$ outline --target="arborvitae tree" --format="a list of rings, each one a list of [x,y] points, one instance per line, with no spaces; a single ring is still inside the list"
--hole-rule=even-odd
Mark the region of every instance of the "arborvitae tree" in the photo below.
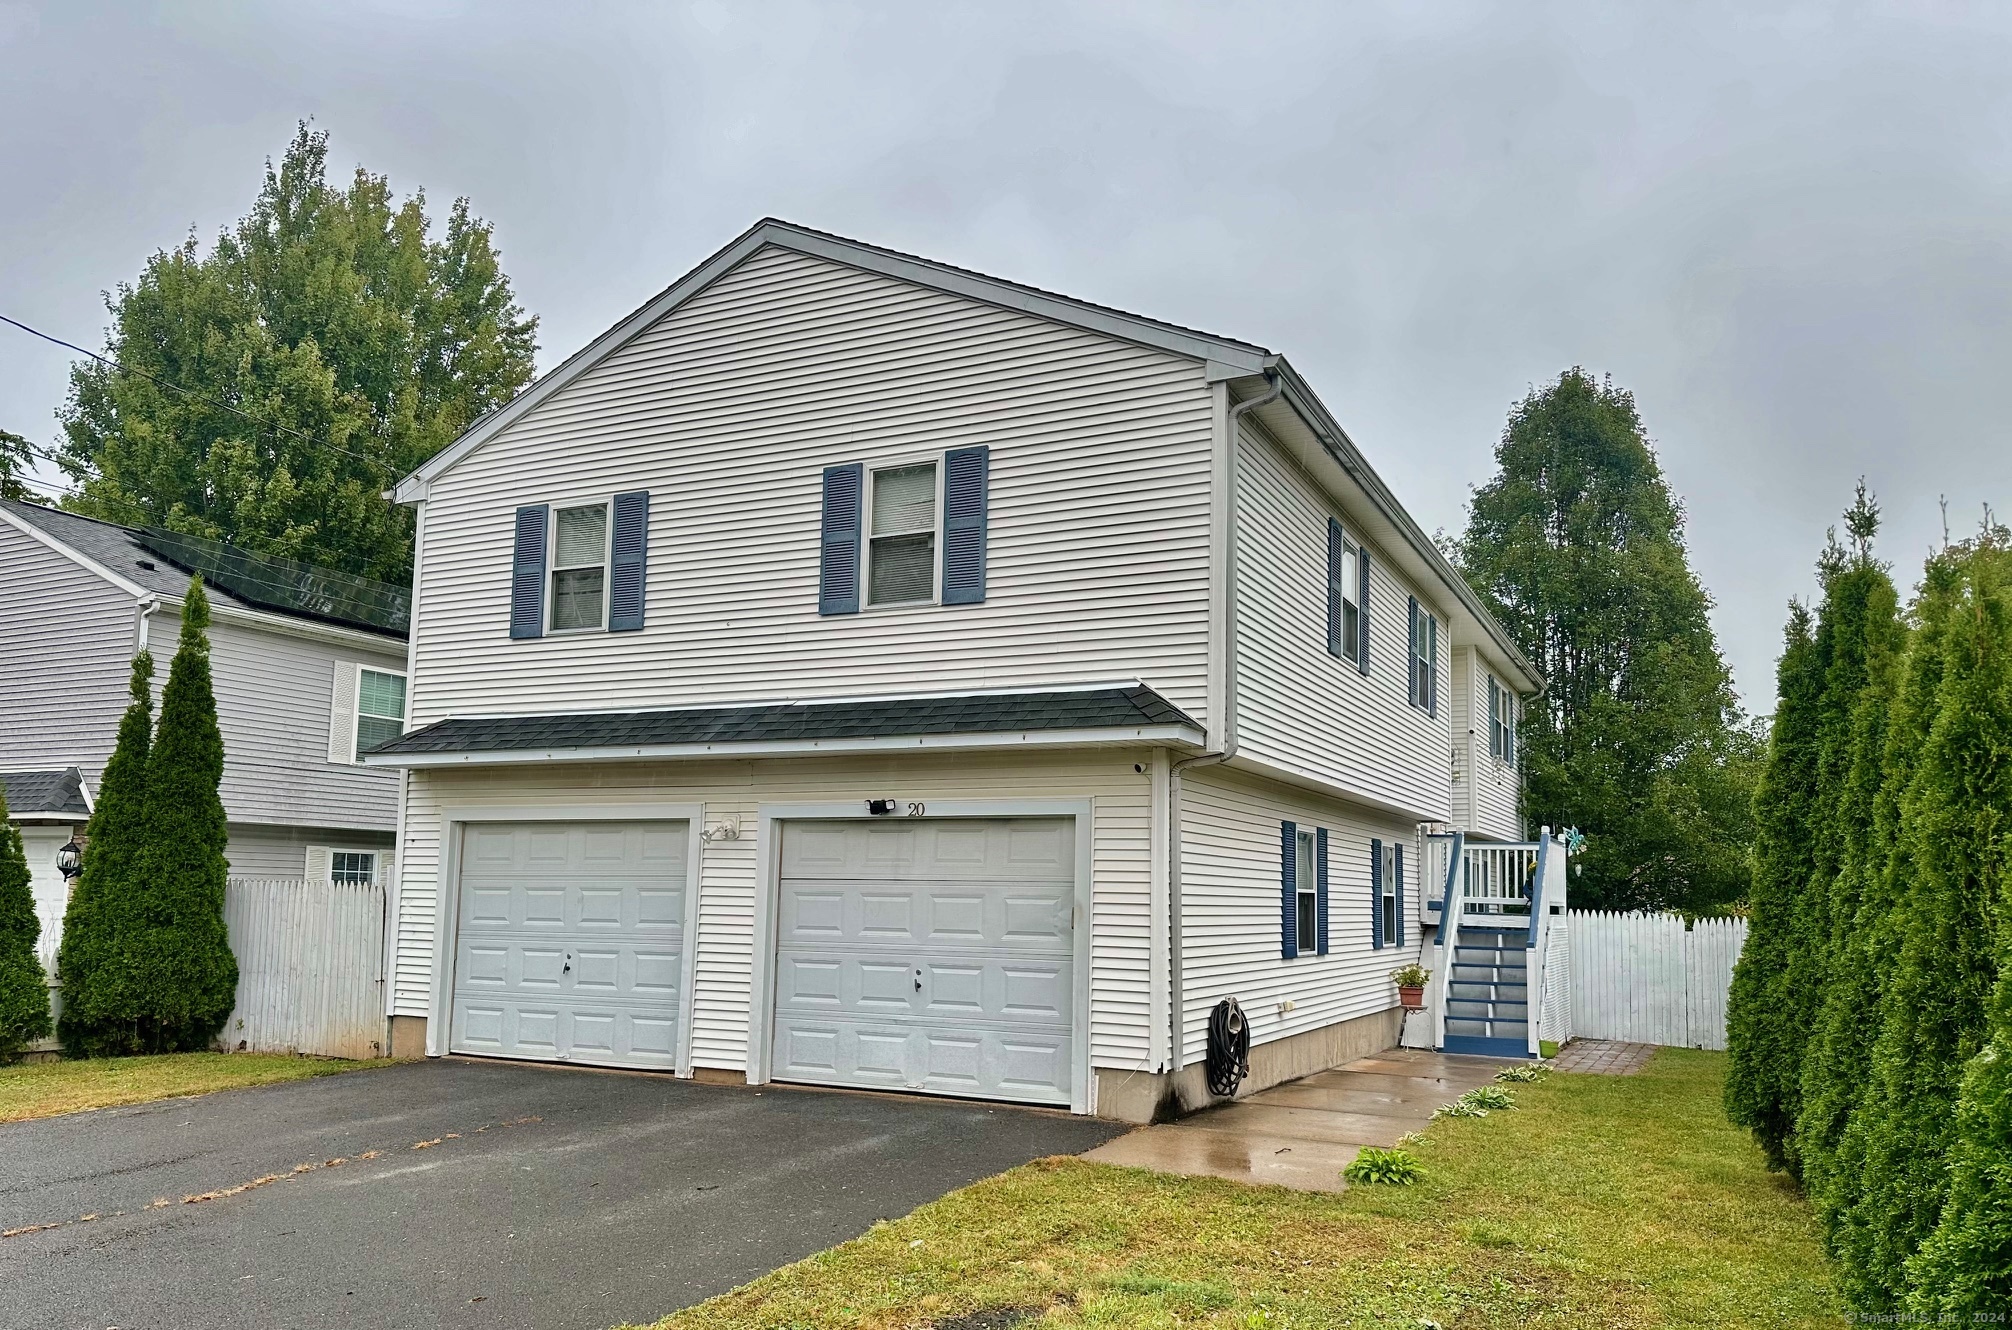
[[[1884,984],[1898,960],[1899,942],[1892,916],[1894,905],[1913,878],[1900,841],[1900,806],[1935,714],[1949,614],[1960,589],[1960,570],[1948,557],[1936,556],[1928,561],[1903,658],[1886,671],[1876,671],[1855,717],[1853,765],[1849,780],[1850,834],[1832,900],[1833,918],[1852,920],[1840,943],[1835,944],[1815,1033],[1805,1059],[1803,1109],[1797,1128],[1804,1165],[1804,1183],[1834,1256],[1857,1240],[1844,1219],[1858,1198],[1865,1142],[1857,1110],[1865,1097]],[[1870,797],[1870,825],[1856,810]]]
[[[1902,835],[1908,844],[1916,879],[1896,909],[1902,924],[1900,958],[1882,998],[1882,1019],[1867,1102],[1863,1190],[1851,1218],[1871,1238],[1862,1267],[1849,1271],[1847,1294],[1862,1314],[1895,1311],[1907,1290],[1906,1263],[1937,1224],[1945,1204],[1955,1109],[1965,1066],[1985,1042],[1985,1003],[1996,978],[1993,919],[2012,845],[2012,686],[2012,607],[2004,588],[2004,532],[1986,532],[1966,561],[1965,584],[1951,620],[1936,716],[1902,807]]]
[[[46,978],[35,949],[41,927],[34,908],[30,871],[19,831],[10,820],[4,789],[0,787],[0,1063],[14,1061],[26,1047],[48,1036],[50,1019]]]
[[[69,1057],[100,1056],[135,1051],[130,969],[123,958],[141,904],[135,880],[135,861],[144,837],[145,801],[152,736],[152,658],[144,650],[133,659],[130,686],[131,700],[119,726],[115,748],[103,771],[87,830],[81,873],[68,904],[56,963],[63,1000],[57,1033]]]
[[[1791,602],[1783,654],[1778,665],[1777,702],[1768,756],[1755,796],[1756,833],[1753,860],[1748,937],[1732,977],[1727,1006],[1727,1033],[1730,1064],[1724,1094],[1728,1117],[1753,1131],[1773,1168],[1787,1167],[1799,1089],[1799,1050],[1805,1031],[1785,1028],[1783,994],[1788,968],[1803,932],[1799,911],[1814,868],[1808,825],[1817,789],[1817,735],[1825,673],[1807,608]]]
[[[1948,1195],[1937,1228],[1907,1266],[1910,1289],[1907,1308],[1929,1322],[1941,1317],[1960,1322],[1984,1322],[1986,1313],[2001,1313],[2012,1306],[2012,909],[2000,927],[1998,954],[1999,972],[1989,1011],[1989,1041],[1971,1061],[1964,1075],[1951,1151]]]
[[[1575,825],[1586,833],[1585,850],[1575,858],[1574,900],[1588,908],[1711,908],[1735,901],[1745,890],[1751,748],[1709,619],[1710,600],[1687,564],[1681,505],[1669,490],[1631,393],[1574,367],[1515,406],[1496,450],[1498,474],[1473,495],[1469,522],[1453,556],[1514,639],[1550,681],[1542,697],[1527,705],[1523,723],[1524,817],[1529,824]]]
[[[238,973],[224,918],[227,822],[219,791],[224,755],[212,687],[207,629],[211,616],[200,578],[192,578],[184,606],[180,638],[163,696],[161,716],[150,761],[142,846],[136,863],[146,899],[145,933],[128,952],[146,1002],[138,1031],[149,1051],[188,1051],[208,1046],[234,1007]]]

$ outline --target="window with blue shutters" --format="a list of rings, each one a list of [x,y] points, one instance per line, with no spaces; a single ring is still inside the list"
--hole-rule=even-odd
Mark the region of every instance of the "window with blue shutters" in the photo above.
[[[949,449],[936,460],[908,460],[882,465],[855,463],[824,468],[821,519],[819,614],[852,614],[867,609],[980,604],[986,600],[989,524],[989,447]]]
[[[644,624],[648,542],[649,492],[631,490],[608,498],[576,503],[527,505],[515,510],[510,630],[512,638],[535,639],[551,634],[640,630]]]
[[[1405,893],[1404,848],[1401,844],[1393,845],[1394,917],[1393,941],[1396,945],[1403,946],[1405,939]]]
[[[649,513],[649,492],[633,491],[615,495],[612,500],[613,524],[610,551],[611,561],[608,626],[611,631],[639,631],[644,625]]]
[[[1367,580],[1361,569],[1365,555],[1355,541],[1349,538],[1339,522],[1331,517],[1328,523],[1328,649],[1330,653],[1362,668],[1365,637],[1363,587]]]
[[[944,491],[944,538],[942,598],[943,604],[976,604],[985,601],[989,448],[981,446],[952,450],[945,454]]]
[[[514,552],[510,606],[510,637],[520,639],[532,639],[542,636],[544,619],[544,586],[549,509],[546,505],[518,507],[515,515],[514,534]]]
[[[864,468],[859,463],[824,468],[822,488],[819,611],[820,615],[855,614],[859,608],[860,537]]]
[[[1325,827],[1317,830],[1315,838],[1315,862],[1317,879],[1316,900],[1316,911],[1317,953],[1322,956],[1329,953],[1329,835]]]
[[[1299,955],[1298,902],[1298,882],[1300,875],[1300,839],[1295,822],[1281,822],[1281,954],[1283,959],[1294,959]]]
[[[1414,596],[1409,598],[1409,699],[1411,704],[1437,718],[1437,618],[1422,607]]]
[[[1381,839],[1372,838],[1370,845],[1370,860],[1371,890],[1370,894],[1372,947],[1380,949],[1386,944],[1382,914],[1385,880],[1384,845]]]
[[[1375,840],[1373,846],[1375,888],[1373,894],[1377,947],[1402,944],[1402,845]]]

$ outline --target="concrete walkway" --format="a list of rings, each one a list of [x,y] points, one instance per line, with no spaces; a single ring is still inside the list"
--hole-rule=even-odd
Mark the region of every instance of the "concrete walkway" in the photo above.
[[[1309,1190],[1342,1191],[1341,1171],[1363,1146],[1393,1147],[1402,1136],[1425,1127],[1435,1109],[1470,1089],[1491,1081],[1497,1071],[1515,1061],[1393,1048],[1335,1069],[1267,1089],[1177,1122],[1141,1128],[1091,1150],[1084,1157],[1091,1161]]]

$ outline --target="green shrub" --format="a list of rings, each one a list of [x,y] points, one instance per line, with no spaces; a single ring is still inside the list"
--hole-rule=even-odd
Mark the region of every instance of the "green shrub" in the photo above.
[[[103,771],[88,827],[81,871],[68,903],[56,963],[63,999],[57,1032],[67,1055],[75,1058],[137,1052],[137,1002],[122,951],[137,928],[142,904],[133,868],[143,838],[148,764],[152,742],[152,658],[143,650],[132,661],[129,704],[119,726],[114,750]]]
[[[1512,1109],[1516,1107],[1513,1095],[1499,1085],[1484,1085],[1468,1091],[1455,1100],[1435,1110],[1434,1117],[1485,1117],[1491,1111]]]
[[[1411,1185],[1423,1176],[1423,1170],[1416,1158],[1404,1149],[1384,1149],[1372,1146],[1363,1148],[1343,1171],[1342,1175],[1349,1183],[1383,1185]]]
[[[1497,1072],[1495,1081],[1507,1083],[1530,1083],[1538,1081],[1548,1075],[1551,1069],[1543,1061],[1503,1069]]]
[[[20,833],[10,820],[4,790],[0,788],[0,1063],[15,1061],[26,1047],[46,1037],[51,1027],[45,974],[35,952],[40,926],[34,907],[30,873]]]

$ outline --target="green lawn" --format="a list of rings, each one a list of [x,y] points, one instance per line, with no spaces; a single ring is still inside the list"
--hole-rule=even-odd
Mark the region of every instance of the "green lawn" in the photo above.
[[[240,1053],[193,1053],[155,1056],[38,1062],[0,1067],[0,1123],[313,1077],[386,1064],[279,1055]]]
[[[1724,1055],[1664,1049],[1638,1077],[1555,1074],[1540,1084],[1513,1086],[1519,1109],[1436,1123],[1415,1150],[1429,1173],[1412,1188],[1358,1188],[1336,1197],[1187,1179],[1060,1159],[1039,1161],[954,1193],[852,1241],[658,1323],[660,1330],[846,1327],[917,1330],[984,1308],[1035,1308],[1038,1327],[1205,1326],[1239,1330],[1356,1326],[1423,1327],[1838,1326],[1844,1324],[1806,1206],[1719,1110]]]

